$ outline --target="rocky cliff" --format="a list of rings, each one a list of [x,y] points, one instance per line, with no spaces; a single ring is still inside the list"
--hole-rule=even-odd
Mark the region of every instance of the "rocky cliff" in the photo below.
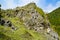
[[[2,14],[3,17],[1,18],[0,25],[3,26],[3,30],[4,30],[3,33],[1,28],[0,29],[1,31],[0,32],[2,32],[3,34],[8,36],[11,37],[11,40],[59,40],[58,34],[54,31],[52,31],[54,30],[50,28],[50,24],[47,18],[47,17],[42,10],[43,9],[39,9],[36,5],[35,3],[31,3],[27,5],[22,7],[18,7],[14,9],[4,10],[4,12]],[[8,27],[8,31],[7,29]],[[3,16],[3,14],[4,14],[4,15]],[[14,38],[14,36],[15,36],[15,37]]]

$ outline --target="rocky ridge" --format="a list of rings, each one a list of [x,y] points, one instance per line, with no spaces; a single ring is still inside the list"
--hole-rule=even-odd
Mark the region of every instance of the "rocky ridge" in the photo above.
[[[36,10],[36,4],[35,3],[31,3],[31,4],[25,6],[25,7],[19,8],[15,10],[16,12],[15,12],[15,16],[14,17],[20,18],[22,20],[24,25],[25,25],[28,30],[33,30],[39,33],[43,33],[44,35],[47,38],[47,40],[59,40],[59,38],[57,33],[53,31],[50,27],[50,24],[47,18],[46,19],[44,15],[43,16]],[[10,20],[7,21],[7,20],[5,20],[1,18],[0,25],[8,26],[11,27],[13,30],[16,30],[17,28],[15,28],[15,26],[10,22]],[[27,7],[27,8],[26,8]]]

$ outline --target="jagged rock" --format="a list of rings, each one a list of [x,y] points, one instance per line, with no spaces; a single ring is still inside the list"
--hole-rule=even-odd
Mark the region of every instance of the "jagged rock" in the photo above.
[[[59,40],[59,37],[57,33],[50,29],[49,30],[45,35],[46,36],[48,40]],[[49,39],[49,37],[50,37],[50,38]]]
[[[12,23],[8,20],[6,20],[2,18],[0,22],[0,25],[4,26],[11,27],[11,29],[16,30],[18,28],[14,28],[16,27],[12,25]]]
[[[17,30],[17,28],[13,25],[11,26],[12,30]]]
[[[49,40],[59,40],[58,34],[55,32],[50,28],[50,24],[48,20],[46,18],[42,17],[42,15],[36,10],[34,6],[36,4],[32,4],[32,7],[30,4],[27,8],[26,10],[26,8],[22,8],[18,10],[16,9],[14,13],[14,16],[19,18],[21,18],[19,19],[23,21],[23,25],[25,25],[27,29],[31,30],[35,30],[34,31],[39,33],[43,33],[44,37],[48,38],[46,39]],[[10,27],[13,32],[16,30],[18,29],[16,28],[15,25],[14,26],[10,20],[3,20],[3,18],[0,22],[0,24],[5,26]],[[7,14],[8,17],[12,16],[10,15],[12,14]],[[16,22],[19,23],[19,22],[20,21]],[[17,25],[17,24],[16,23],[16,25]],[[19,36],[19,33],[18,34]],[[33,34],[33,36],[34,36],[34,35]]]
[[[12,25],[12,23],[8,20],[6,20],[5,23],[5,25],[11,27]]]
[[[12,14],[8,14],[7,12],[6,16],[10,17],[11,15]]]
[[[5,24],[5,20],[3,19],[1,19],[0,24],[3,25]]]
[[[47,39],[47,40],[51,40],[49,39],[53,40],[58,40],[58,34],[57,34],[53,31],[51,31],[50,24],[48,20],[46,18],[46,22],[45,22],[43,17],[33,8],[29,8],[31,9],[27,8],[30,9],[28,11],[24,9],[19,11],[17,15],[19,17],[24,21],[24,25],[26,25],[26,27],[30,30],[35,30],[35,31],[40,33],[44,33],[44,31],[46,31],[45,37],[46,35]],[[27,15],[30,15],[30,17],[27,17]],[[47,30],[45,30],[45,29],[46,29]],[[51,38],[49,38],[49,37],[50,37]]]

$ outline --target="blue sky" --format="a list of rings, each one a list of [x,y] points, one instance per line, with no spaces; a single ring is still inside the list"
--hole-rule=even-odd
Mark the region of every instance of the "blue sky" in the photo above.
[[[0,0],[0,4],[2,4],[2,8],[5,9],[14,8],[18,6],[23,6],[31,2],[35,2],[37,6],[41,8],[46,12],[50,12],[55,9],[59,7],[60,7],[60,0]]]

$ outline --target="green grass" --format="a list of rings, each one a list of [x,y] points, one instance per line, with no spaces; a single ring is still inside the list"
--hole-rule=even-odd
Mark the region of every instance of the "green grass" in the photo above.
[[[47,15],[52,27],[60,36],[60,7],[56,9],[55,10],[48,14]]]
[[[42,9],[38,7],[35,8],[37,12],[40,12],[38,13],[44,17],[44,13]]]
[[[22,23],[24,22],[19,20],[21,19],[17,18],[6,18],[9,19],[11,21],[14,26],[17,26],[15,27],[19,29],[12,31],[10,27],[1,26],[0,24],[0,33],[1,31],[4,35],[9,36],[6,38],[10,37],[11,39],[12,40],[45,40],[46,39],[44,35],[36,32],[33,30],[28,30],[24,24]],[[17,22],[18,20],[18,24]],[[2,40],[3,40],[3,39],[2,38]]]

